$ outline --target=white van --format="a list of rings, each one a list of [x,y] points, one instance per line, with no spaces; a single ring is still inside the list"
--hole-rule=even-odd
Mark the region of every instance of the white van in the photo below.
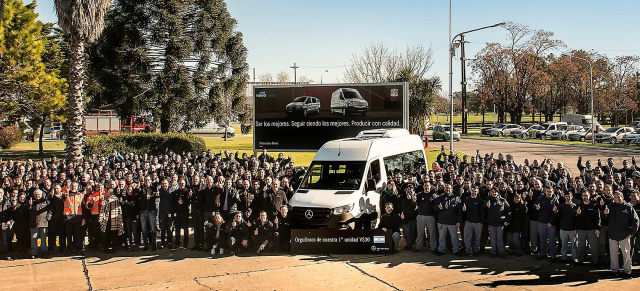
[[[423,168],[427,163],[422,141],[419,136],[409,134],[407,129],[374,129],[360,132],[356,137],[330,141],[324,144],[317,153],[289,203],[292,208],[290,213],[295,227],[306,228],[353,228],[356,220],[364,214],[371,219],[371,228],[377,227],[380,212],[379,205],[380,195],[385,188],[388,177],[392,177],[395,172],[413,173]]]
[[[586,128],[591,128],[592,115],[572,114],[566,114],[562,117],[562,121],[566,122],[570,124],[580,125]],[[594,117],[594,124],[599,126],[599,122]]]

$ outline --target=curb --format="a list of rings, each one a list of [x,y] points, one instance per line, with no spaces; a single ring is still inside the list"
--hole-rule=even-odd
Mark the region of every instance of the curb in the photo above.
[[[617,148],[604,147],[594,146],[574,145],[552,144],[548,143],[531,141],[527,141],[512,139],[497,140],[481,138],[473,137],[464,137],[465,139],[478,140],[493,141],[497,141],[517,143],[525,143],[543,145],[551,146],[570,147],[588,149],[609,150],[614,151],[634,153],[640,153],[640,150]]]

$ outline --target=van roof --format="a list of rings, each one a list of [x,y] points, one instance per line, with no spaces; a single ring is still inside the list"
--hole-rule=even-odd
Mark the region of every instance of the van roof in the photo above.
[[[416,135],[412,135],[405,129],[376,129],[361,132],[355,137],[329,141],[322,146],[313,159],[315,161],[340,161],[345,160],[362,161],[366,161],[369,156],[390,155],[423,149],[422,140]]]

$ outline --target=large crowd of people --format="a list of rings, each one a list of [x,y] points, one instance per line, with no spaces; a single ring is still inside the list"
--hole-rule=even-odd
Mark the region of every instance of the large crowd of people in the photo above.
[[[13,258],[46,258],[53,254],[62,255],[77,254],[86,250],[113,252],[123,248],[129,251],[154,251],[160,248],[201,250],[211,255],[289,251],[291,222],[288,203],[305,171],[281,153],[275,158],[265,150],[258,155],[223,152],[215,153],[210,150],[197,155],[168,152],[159,156],[113,153],[107,157],[93,155],[78,163],[52,158],[39,161],[0,161],[0,252]],[[588,263],[597,267],[609,266],[616,273],[620,270],[619,253],[622,257],[623,276],[630,276],[633,256],[639,254],[638,222],[640,171],[634,159],[624,160],[619,168],[610,157],[605,163],[577,160],[578,173],[572,173],[562,164],[548,160],[526,159],[519,164],[509,155],[488,153],[459,157],[443,150],[429,170],[424,167],[418,171],[389,173],[380,197],[379,229],[391,232],[396,250],[402,238],[407,250],[420,251],[427,248],[438,256],[450,250],[457,255],[477,256],[487,250],[492,257],[534,255],[538,258],[577,264]]]

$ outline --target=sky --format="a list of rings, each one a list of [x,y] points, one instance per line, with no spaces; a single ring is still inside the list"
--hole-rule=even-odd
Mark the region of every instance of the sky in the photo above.
[[[244,36],[244,43],[248,50],[248,62],[252,81],[254,68],[257,76],[268,72],[275,76],[278,72],[285,71],[293,78],[293,64],[298,65],[297,76],[305,76],[317,83],[337,83],[344,79],[345,68],[349,66],[351,57],[371,43],[381,43],[393,49],[403,50],[408,46],[420,45],[432,48],[434,63],[427,76],[437,76],[441,78],[444,92],[448,92],[449,68],[448,52],[449,34],[449,0],[398,0],[394,1],[368,0],[227,0],[228,9],[237,22],[237,28]],[[452,36],[464,31],[508,21],[528,26],[532,29],[550,31],[568,47],[557,51],[558,54],[573,49],[592,50],[612,57],[626,55],[640,55],[639,19],[640,1],[632,0],[593,1],[589,0],[547,0],[529,1],[499,0],[452,0]],[[499,27],[466,34],[466,58],[471,58],[489,42],[505,43],[507,35],[504,28]],[[36,9],[42,21],[57,22],[52,0],[40,0]],[[460,90],[460,60],[453,60],[453,92]]]

